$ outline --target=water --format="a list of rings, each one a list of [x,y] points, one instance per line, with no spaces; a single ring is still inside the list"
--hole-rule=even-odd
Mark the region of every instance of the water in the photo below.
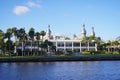
[[[82,61],[78,62],[29,62],[13,63],[0,63],[0,80],[120,80],[120,61]]]

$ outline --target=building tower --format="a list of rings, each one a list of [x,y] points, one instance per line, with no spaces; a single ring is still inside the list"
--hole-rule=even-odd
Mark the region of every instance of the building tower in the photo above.
[[[91,31],[90,36],[96,37],[95,36],[94,27],[92,27],[92,33]]]
[[[48,41],[51,37],[51,34],[50,25],[48,25],[47,36]]]
[[[81,33],[81,37],[82,39],[86,37],[86,35],[85,24],[83,24]]]

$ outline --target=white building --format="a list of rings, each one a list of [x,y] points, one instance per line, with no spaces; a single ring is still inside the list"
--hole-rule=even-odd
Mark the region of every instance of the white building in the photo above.
[[[82,41],[84,37],[85,39],[86,35],[85,24],[83,24],[82,28],[81,35],[82,36],[78,37],[74,34],[74,35],[73,39],[69,40],[66,40],[64,36],[54,35],[56,36],[51,35],[50,25],[48,25],[48,29],[46,33],[46,37],[45,35],[44,39],[47,39],[55,44],[56,48],[56,51],[61,50],[65,50],[63,51],[70,50],[75,51],[76,50],[82,52],[84,50],[89,50],[87,51],[92,50],[98,51],[97,50],[97,44],[94,42],[84,42]],[[91,31],[90,36],[94,36],[95,37],[94,27],[92,27],[92,33]]]

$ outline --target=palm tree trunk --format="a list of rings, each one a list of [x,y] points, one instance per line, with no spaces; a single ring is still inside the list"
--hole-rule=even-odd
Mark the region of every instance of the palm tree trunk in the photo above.
[[[23,49],[24,51],[23,44],[23,40],[22,43],[22,57],[23,55]]]
[[[37,54],[38,56],[39,48],[39,41],[38,39],[38,43],[37,48],[38,46]]]
[[[31,55],[32,53],[32,40],[31,42]]]

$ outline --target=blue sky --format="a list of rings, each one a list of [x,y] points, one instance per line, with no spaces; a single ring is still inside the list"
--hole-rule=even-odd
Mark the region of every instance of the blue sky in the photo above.
[[[80,36],[83,22],[85,24],[86,32],[87,30],[87,35],[90,35],[91,29],[93,25],[95,29],[96,36],[100,37],[104,40],[113,40],[117,37],[120,36],[120,0],[0,0],[0,29],[1,29],[5,32],[7,28],[17,27],[18,29],[22,27],[24,28],[24,26],[27,32],[28,32],[31,27],[35,28],[35,31],[47,30],[47,27],[49,23],[51,25],[51,29],[53,34],[59,34],[71,37],[75,34],[78,36]]]

